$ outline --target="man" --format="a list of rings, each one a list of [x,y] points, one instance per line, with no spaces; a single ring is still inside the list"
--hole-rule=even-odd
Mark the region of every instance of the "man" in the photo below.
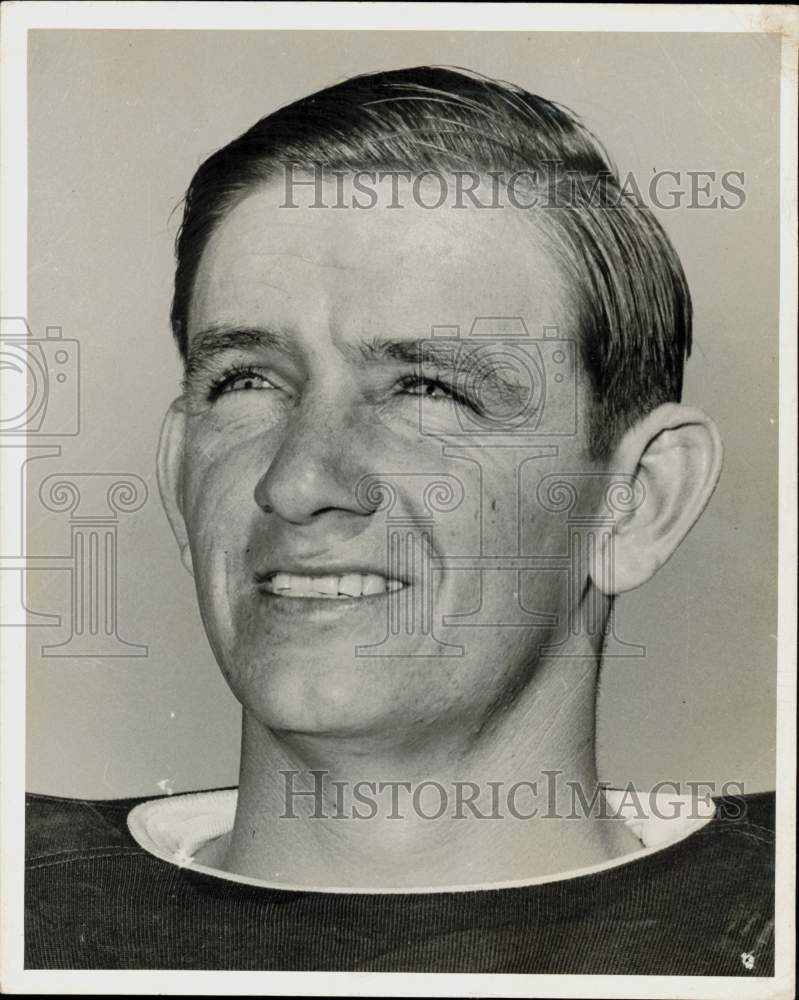
[[[677,255],[652,214],[622,192],[601,146],[569,111],[509,85],[452,70],[419,67],[349,80],[271,114],[202,164],[189,187],[178,242],[172,324],[185,365],[184,391],[166,416],[157,463],[162,497],[187,570],[194,576],[204,626],[221,670],[244,710],[239,788],[150,800],[75,803],[32,797],[29,810],[28,967],[293,969],[767,975],[772,967],[773,866],[768,796],[733,800],[620,796],[604,789],[595,769],[594,718],[600,659],[626,646],[611,624],[614,596],[644,584],[676,549],[709,501],[721,469],[721,442],[710,417],[680,403],[683,365],[691,343],[691,299]]]

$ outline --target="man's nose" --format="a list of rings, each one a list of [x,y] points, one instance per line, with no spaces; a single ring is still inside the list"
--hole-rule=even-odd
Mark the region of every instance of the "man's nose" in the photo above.
[[[323,513],[337,512],[355,517],[368,515],[371,511],[363,507],[356,494],[357,482],[370,471],[367,457],[370,450],[354,423],[340,407],[304,399],[290,415],[285,434],[276,453],[255,486],[254,499],[261,509],[294,524],[308,524]]]

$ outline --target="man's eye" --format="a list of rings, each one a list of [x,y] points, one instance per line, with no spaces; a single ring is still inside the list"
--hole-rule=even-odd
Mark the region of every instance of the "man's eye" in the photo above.
[[[418,376],[409,376],[401,380],[400,385],[401,391],[407,394],[447,402],[456,401],[458,397],[454,390],[437,380]]]
[[[237,391],[254,390],[273,390],[277,388],[266,376],[254,370],[245,369],[226,373],[211,386],[210,399],[216,399],[221,395]]]

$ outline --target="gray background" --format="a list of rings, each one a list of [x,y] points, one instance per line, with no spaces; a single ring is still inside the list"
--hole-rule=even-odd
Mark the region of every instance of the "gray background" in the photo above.
[[[36,335],[55,324],[81,345],[82,427],[78,437],[61,439],[62,456],[28,464],[28,553],[61,555],[69,550],[68,517],[46,511],[37,498],[40,481],[54,472],[132,472],[147,480],[150,497],[139,512],[119,518],[119,632],[126,640],[148,644],[148,657],[112,659],[43,658],[40,645],[65,639],[68,629],[29,629],[27,787],[35,792],[104,798],[234,784],[237,776],[239,713],[205,643],[190,578],[181,567],[155,486],[154,455],[162,414],[177,391],[181,370],[168,328],[173,239],[180,213],[171,214],[200,159],[278,106],[353,73],[426,63],[456,64],[509,80],[573,108],[608,146],[623,174],[631,170],[643,185],[655,170],[744,170],[747,201],[738,211],[684,209],[658,212],[684,263],[696,305],[695,350],[688,369],[685,399],[715,416],[727,448],[722,482],[702,520],[654,581],[619,602],[619,635],[648,647],[647,659],[606,663],[599,711],[600,777],[647,788],[659,780],[743,781],[748,792],[773,787],[776,659],[776,532],[778,309],[779,36],[687,34],[64,31],[31,31],[29,55],[29,321]],[[28,606],[69,618],[68,573],[29,573]]]

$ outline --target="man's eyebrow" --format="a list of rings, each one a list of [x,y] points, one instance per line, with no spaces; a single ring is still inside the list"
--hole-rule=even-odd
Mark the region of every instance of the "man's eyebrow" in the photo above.
[[[372,338],[345,345],[343,349],[345,354],[361,364],[394,362],[418,365],[426,365],[444,370],[457,367],[456,358],[456,343],[446,344],[423,338],[411,339],[388,339]]]
[[[375,337],[341,345],[340,352],[358,364],[394,362],[435,367],[442,371],[463,367],[468,352],[457,352],[458,341],[443,343],[423,338],[411,339],[383,339]],[[267,327],[214,324],[192,336],[187,355],[187,376],[207,359],[226,350],[254,348],[271,348],[287,354],[291,352],[291,339],[283,333]]]
[[[269,328],[253,326],[230,326],[222,324],[214,324],[192,336],[187,353],[185,375],[188,380],[198,371],[209,358],[228,350],[268,347],[287,354],[290,350],[289,339],[285,334]]]
[[[509,377],[506,373],[509,367],[507,362],[503,365],[492,363],[491,350],[485,351],[485,341],[473,344],[455,338],[383,339],[375,338],[348,345],[344,348],[346,355],[356,355],[356,364],[396,362],[431,368],[444,375],[456,375],[462,379],[478,373],[481,385],[484,390],[492,389],[502,395],[514,395],[529,393],[529,372],[525,365],[526,377],[520,364],[519,378]]]

